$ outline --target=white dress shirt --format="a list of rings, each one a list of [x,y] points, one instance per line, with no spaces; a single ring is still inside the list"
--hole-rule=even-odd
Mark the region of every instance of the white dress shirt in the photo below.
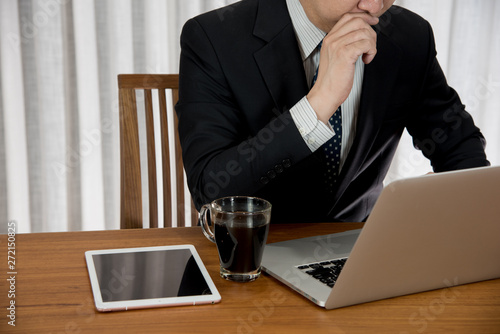
[[[288,9],[297,39],[303,62],[307,80],[310,86],[319,63],[320,53],[317,47],[327,34],[310,22],[299,0],[286,0]],[[318,120],[317,115],[309,103],[305,95],[290,111],[293,119],[307,146],[314,152],[319,148],[334,135],[334,130],[328,125]],[[364,68],[364,64],[360,58],[356,61],[353,86],[349,96],[341,105],[342,113],[342,139],[340,168],[341,168],[352,145],[355,136],[356,128],[356,121],[359,107]]]

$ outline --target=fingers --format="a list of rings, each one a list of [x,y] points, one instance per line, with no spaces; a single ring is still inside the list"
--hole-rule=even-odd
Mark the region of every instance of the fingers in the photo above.
[[[334,41],[330,42],[328,41],[324,42],[325,53],[329,53],[340,61],[344,61],[348,63],[354,64],[359,57],[363,55],[363,60],[367,65],[374,58],[377,52],[376,43],[376,35],[374,31],[369,31],[365,29],[361,29],[359,30],[353,31],[343,36],[339,37]],[[332,59],[331,55],[329,58]],[[326,49],[330,48],[330,50]]]
[[[373,25],[377,24],[379,20],[378,17],[376,17],[364,12],[361,13],[348,13],[344,14],[334,27],[332,28],[332,32],[337,31],[335,30],[340,28],[339,27],[343,26],[348,22],[356,19],[360,19],[362,20],[369,25]]]
[[[369,64],[374,58],[376,54],[376,48],[375,51],[370,50],[362,55],[362,60],[364,63],[365,64]]]
[[[341,17],[341,18],[330,31],[329,34],[337,34],[343,35],[347,32],[358,29],[363,28],[367,28],[378,23],[379,19],[366,13],[347,13]]]
[[[377,52],[376,45],[377,36],[371,25],[378,24],[378,18],[365,13],[348,13],[343,16],[331,30],[324,39],[320,55],[320,62],[318,72],[317,81],[310,91],[307,97],[311,105],[317,114],[318,119],[326,123],[333,113],[347,98],[352,88],[356,61],[361,56],[364,63],[367,64],[373,60]]]
[[[378,23],[378,18],[369,15],[365,13],[348,13],[342,17],[336,25],[332,29],[325,38],[323,46],[330,49],[329,52],[335,53],[339,56],[348,56],[351,62],[355,62],[359,56],[363,56],[363,61],[367,64],[372,61],[376,54],[376,34],[371,25]]]

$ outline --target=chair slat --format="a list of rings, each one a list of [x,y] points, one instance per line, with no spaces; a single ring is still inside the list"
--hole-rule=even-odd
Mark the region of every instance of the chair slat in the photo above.
[[[158,227],[158,200],[156,164],[156,157],[155,152],[161,148],[155,147],[154,134],[154,116],[152,90],[158,90],[160,121],[162,172],[163,184],[163,199],[164,227],[174,226],[172,219],[173,209],[177,211],[176,226],[185,226],[186,219],[193,225],[198,224],[198,214],[192,200],[189,204],[184,202],[184,170],[180,144],[177,129],[178,123],[176,114],[172,110],[168,111],[173,113],[174,142],[172,147],[175,151],[175,161],[170,160],[169,127],[167,101],[166,89],[171,91],[173,106],[178,102],[178,75],[158,74],[119,74],[118,79],[120,109],[121,181],[121,213],[120,224],[121,228],[142,228],[142,204],[140,160],[135,90],[143,89],[145,98],[146,124],[148,154],[148,170],[150,227]],[[172,194],[171,167],[175,171],[177,206],[173,208],[172,203]],[[191,212],[186,208],[191,207]],[[191,217],[186,217],[187,213]]]
[[[160,122],[161,132],[162,152],[163,174],[163,195],[164,211],[164,226],[172,227],[172,219],[171,215],[172,211],[171,198],[170,196],[172,189],[170,177],[170,154],[168,132],[168,121],[166,103],[166,95],[164,89],[159,89],[158,93],[160,112]]]
[[[179,163],[176,166],[176,180],[178,184],[177,189],[177,213],[179,218],[178,222],[181,226],[185,226],[185,219],[186,205],[184,197],[184,171],[183,164]],[[175,155],[176,161],[181,162],[182,160],[182,151],[178,134],[177,130],[175,134]],[[172,89],[172,99],[174,106],[178,100],[178,89]],[[178,128],[178,119],[176,113],[174,113],[174,125],[176,129]]]
[[[197,211],[193,201],[191,198],[191,226],[196,226],[198,225],[199,217],[198,211]]]
[[[158,228],[158,211],[157,188],[156,161],[156,154],[154,132],[154,124],[153,111],[152,94],[151,89],[144,89],[146,124],[147,146],[148,168],[148,178],[149,200],[149,205],[150,227],[153,228]]]
[[[121,196],[120,213],[122,218],[120,224],[121,228],[142,228],[142,197],[140,167],[140,158],[136,101],[134,89],[119,89],[120,111],[120,140],[121,168],[120,181],[121,185],[120,190]]]

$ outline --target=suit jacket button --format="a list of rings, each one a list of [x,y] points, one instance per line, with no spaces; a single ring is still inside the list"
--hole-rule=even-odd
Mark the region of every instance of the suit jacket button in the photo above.
[[[269,178],[268,178],[264,176],[260,178],[260,182],[265,185],[268,183],[269,183]]]
[[[272,171],[274,170],[269,170],[266,175],[268,175],[266,176],[270,179],[274,179],[276,176],[276,172]]]
[[[279,164],[278,164],[274,166],[274,170],[278,173],[282,173],[284,169],[283,165]]]
[[[291,167],[291,163],[290,159],[285,159],[282,161],[282,165],[286,168],[287,168]]]

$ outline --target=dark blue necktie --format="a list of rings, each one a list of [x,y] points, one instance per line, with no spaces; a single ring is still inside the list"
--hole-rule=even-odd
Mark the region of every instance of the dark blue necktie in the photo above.
[[[335,135],[322,146],[325,154],[326,162],[325,183],[326,187],[329,192],[333,192],[334,186],[337,181],[337,178],[339,174],[340,166],[340,159],[342,136],[342,123],[341,108],[340,105],[333,115],[329,120],[330,125],[331,125],[335,132]],[[315,83],[317,78],[318,72],[318,67],[313,78],[311,88]],[[318,45],[318,50],[322,49],[321,48],[322,42]]]

